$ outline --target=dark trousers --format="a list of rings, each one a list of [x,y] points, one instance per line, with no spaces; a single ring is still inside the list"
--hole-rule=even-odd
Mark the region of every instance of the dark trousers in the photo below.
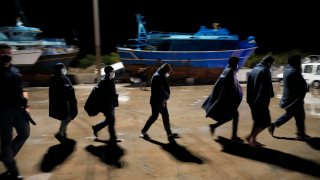
[[[163,124],[167,135],[170,135],[172,133],[171,130],[169,119],[169,116],[167,106],[163,106],[160,104],[151,104],[152,112],[151,116],[150,116],[145,125],[141,131],[142,132],[147,132],[148,130],[151,126],[157,119],[159,115],[159,112],[161,115],[163,120]]]
[[[105,127],[108,126],[109,136],[110,134],[110,140],[115,140],[117,139],[115,129],[115,112],[114,108],[109,110],[108,110],[105,112],[104,113],[105,119],[100,122],[92,127],[98,131],[99,131]]]
[[[294,109],[286,110],[286,113],[281,116],[276,120],[272,123],[277,127],[279,127],[284,124],[288,121],[293,117],[295,118],[298,134],[302,133],[303,135],[305,132],[305,113],[304,106],[303,104]]]
[[[216,128],[220,126],[225,123],[230,121],[233,120],[232,128],[233,132],[232,130],[232,136],[237,136],[238,125],[239,119],[239,114],[238,109],[233,115],[232,119],[224,121],[218,121],[218,122],[214,124],[215,129]]]
[[[1,158],[4,164],[9,171],[13,171],[13,172],[17,171],[17,167],[14,158],[20,150],[28,138],[30,134],[30,129],[29,122],[24,115],[23,110],[20,108],[10,108],[6,109],[0,109],[0,120],[1,154]],[[13,128],[15,128],[17,135],[13,140]]]

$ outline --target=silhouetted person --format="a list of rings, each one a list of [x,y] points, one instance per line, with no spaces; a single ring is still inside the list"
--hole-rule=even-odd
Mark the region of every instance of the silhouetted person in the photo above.
[[[280,101],[280,107],[286,110],[286,112],[272,123],[268,130],[273,137],[274,130],[284,124],[288,121],[293,117],[295,118],[297,130],[297,139],[305,139],[311,137],[305,134],[305,119],[304,100],[305,96],[308,91],[308,86],[305,79],[303,78],[301,70],[301,55],[295,55],[288,58],[288,65],[285,67],[283,75],[283,93],[282,97]]]
[[[105,117],[106,118],[99,123],[93,126],[92,125],[93,132],[96,137],[98,137],[98,132],[105,127],[108,126],[108,129],[110,137],[109,141],[112,143],[116,143],[118,141],[122,141],[118,139],[117,138],[115,130],[115,107],[118,107],[118,95],[116,92],[115,81],[114,83],[115,72],[112,66],[109,65],[109,66],[104,67],[105,75],[102,79],[98,84],[99,98],[100,102],[96,102],[100,105],[101,111]]]
[[[151,80],[151,92],[150,103],[152,111],[152,113],[145,125],[141,131],[141,133],[140,137],[142,138],[146,138],[146,139],[150,138],[147,132],[151,126],[157,119],[160,113],[162,117],[165,130],[167,134],[168,139],[170,142],[173,138],[177,138],[179,137],[177,133],[172,133],[170,125],[169,116],[167,106],[167,102],[170,97],[170,90],[167,78],[168,78],[172,71],[170,64],[165,63],[157,69],[157,70],[153,75],[152,79]]]
[[[0,82],[1,86],[0,101],[0,134],[1,152],[0,159],[8,170],[0,175],[0,179],[23,179],[20,175],[14,158],[18,153],[28,138],[30,134],[30,130],[29,121],[25,116],[25,108],[27,108],[27,92],[23,92],[23,89],[21,81],[21,76],[18,69],[12,66],[11,62],[12,58],[12,49],[10,45],[4,44],[0,44]],[[13,139],[13,128],[15,128],[17,134]]]
[[[208,125],[212,134],[213,134],[216,128],[229,121],[233,119],[232,131],[232,135],[231,139],[238,142],[243,142],[243,140],[237,136],[238,123],[239,119],[239,115],[238,108],[242,100],[243,93],[242,92],[242,88],[240,85],[236,75],[237,68],[239,61],[239,57],[230,57],[228,63],[228,64],[214,85],[212,92],[208,98],[205,101],[201,107],[206,111],[206,117],[209,117],[217,121],[217,123]]]
[[[267,55],[253,68],[249,74],[247,84],[247,102],[249,105],[251,110],[252,118],[254,122],[250,135],[246,138],[250,146],[254,147],[259,146],[264,146],[256,140],[258,134],[262,132],[266,128],[270,125],[271,121],[270,113],[269,109],[270,99],[274,97],[274,93],[273,88],[271,76],[270,69],[274,61],[274,57]]]
[[[60,121],[59,131],[55,134],[55,138],[60,142],[64,142],[68,139],[66,134],[67,128],[70,122],[76,117],[78,112],[77,107],[77,102],[74,89],[72,84],[69,79],[66,75],[67,71],[65,65],[62,63],[57,63],[54,67],[54,71],[50,79],[49,92],[49,116]]]

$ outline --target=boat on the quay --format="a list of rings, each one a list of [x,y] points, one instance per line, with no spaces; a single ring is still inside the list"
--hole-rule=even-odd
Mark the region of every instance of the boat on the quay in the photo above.
[[[4,26],[0,27],[0,43],[4,43],[9,45],[13,47],[13,59],[12,63],[19,68],[22,73],[51,73],[53,68],[55,64],[59,62],[64,63],[68,67],[74,58],[75,59],[79,51],[79,49],[75,46],[67,45],[64,39],[58,38],[42,38],[38,35],[43,32],[39,28],[33,27],[24,26],[20,19],[17,19],[16,26]]]
[[[203,26],[195,33],[188,33],[166,32],[155,31],[147,32],[144,25],[143,16],[137,13],[136,17],[138,25],[138,33],[136,39],[129,39],[128,44],[117,46],[117,51],[124,66],[128,77],[135,76],[140,68],[146,68],[145,72],[150,79],[152,75],[159,66],[164,63],[169,63],[173,68],[173,73],[172,80],[184,82],[186,81],[198,84],[206,84],[214,82],[220,75],[227,64],[229,57],[236,56],[240,58],[239,69],[243,66],[248,58],[254,51],[257,47],[254,36],[250,36],[244,40],[240,40],[239,36],[232,34],[225,28],[220,28],[218,23],[214,23],[212,28],[207,28]]]

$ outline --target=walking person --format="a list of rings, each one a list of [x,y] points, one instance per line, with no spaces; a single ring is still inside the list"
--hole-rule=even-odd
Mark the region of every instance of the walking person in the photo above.
[[[101,108],[100,110],[104,115],[105,117],[106,118],[97,124],[92,126],[93,134],[94,132],[95,137],[98,137],[98,132],[104,128],[104,127],[108,126],[109,136],[109,142],[112,143],[120,142],[121,140],[117,138],[115,128],[115,107],[119,107],[118,99],[118,95],[116,92],[115,81],[114,83],[115,72],[113,67],[109,65],[104,68],[105,74],[105,75],[102,79],[98,84],[99,98],[99,102],[97,102]]]
[[[217,123],[209,125],[210,130],[211,134],[214,134],[216,128],[229,121],[233,119],[232,128],[232,133],[231,140],[238,142],[243,142],[243,140],[237,136],[237,132],[239,119],[239,115],[238,108],[242,100],[243,95],[242,91],[242,87],[240,85],[236,75],[237,71],[237,67],[239,62],[239,57],[229,57],[228,64],[214,85],[212,92],[208,98],[205,101],[201,107],[206,111],[206,117],[209,117],[217,121]]]
[[[66,131],[69,124],[77,115],[78,111],[77,106],[77,100],[75,95],[75,91],[72,84],[67,76],[66,77],[67,71],[66,66],[62,63],[57,63],[54,68],[54,71],[50,79],[49,92],[49,116],[60,121],[60,126],[58,132],[54,135],[57,140],[62,143],[66,142],[68,140]]]
[[[169,116],[167,105],[167,102],[170,97],[170,90],[167,78],[169,77],[172,72],[172,69],[170,64],[164,63],[166,64],[161,65],[153,75],[151,81],[151,92],[150,103],[152,111],[151,115],[142,129],[140,137],[147,139],[151,137],[147,134],[147,132],[151,126],[157,119],[159,115],[160,112],[161,115],[163,120],[163,124],[167,135],[167,137],[170,142],[175,138],[179,138],[178,134],[176,133],[172,133],[170,125]]]
[[[256,140],[258,134],[262,132],[266,128],[270,125],[271,121],[270,113],[269,109],[270,99],[274,97],[273,85],[272,84],[270,69],[274,61],[274,57],[267,55],[253,68],[249,74],[247,82],[247,102],[249,105],[251,110],[252,118],[254,122],[250,135],[246,138],[250,146],[255,147],[264,145]]]
[[[25,108],[27,108],[27,92],[23,92],[23,89],[21,81],[21,76],[18,69],[12,66],[11,62],[12,58],[12,49],[10,45],[4,44],[0,44],[0,82],[1,86],[0,101],[0,135],[1,151],[0,158],[7,170],[5,173],[0,174],[0,179],[23,179],[20,175],[14,158],[18,153],[28,138],[30,134],[30,130],[29,121],[25,116]],[[17,135],[13,138],[13,128],[15,128]]]
[[[268,129],[270,134],[273,136],[275,128],[278,128],[287,122],[293,117],[295,118],[297,130],[297,139],[302,140],[310,138],[305,132],[305,119],[304,100],[305,96],[309,89],[305,79],[303,78],[301,70],[301,55],[295,55],[288,58],[288,65],[285,67],[283,77],[283,93],[282,97],[280,101],[280,107],[285,109],[285,113],[273,122],[271,124]]]

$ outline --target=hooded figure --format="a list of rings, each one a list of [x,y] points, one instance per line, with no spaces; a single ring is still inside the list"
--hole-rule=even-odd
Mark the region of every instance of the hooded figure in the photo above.
[[[206,111],[206,117],[209,117],[217,121],[226,121],[231,120],[235,112],[240,104],[242,100],[242,89],[238,82],[236,75],[237,65],[239,61],[239,57],[231,57],[227,66],[222,73],[219,78],[214,85],[212,92],[208,98],[205,101],[201,107]]]
[[[69,79],[66,75],[66,69],[64,63],[57,63],[54,68],[54,71],[50,79],[49,92],[49,117],[56,119],[61,121],[61,125],[59,131],[55,136],[60,142],[66,141],[66,129],[68,124],[72,120],[77,116],[78,112],[77,106],[77,102],[74,89],[72,84]]]
[[[239,83],[236,75],[237,67],[239,61],[239,57],[230,57],[228,64],[216,82],[213,89],[211,94],[205,101],[201,107],[206,111],[206,117],[209,117],[219,122],[214,124],[210,124],[209,127],[212,134],[213,134],[216,128],[229,121],[233,118],[233,123],[232,140],[235,141],[242,142],[243,140],[237,136],[237,130],[239,117],[238,108],[242,100],[243,93],[242,92],[242,88]]]

